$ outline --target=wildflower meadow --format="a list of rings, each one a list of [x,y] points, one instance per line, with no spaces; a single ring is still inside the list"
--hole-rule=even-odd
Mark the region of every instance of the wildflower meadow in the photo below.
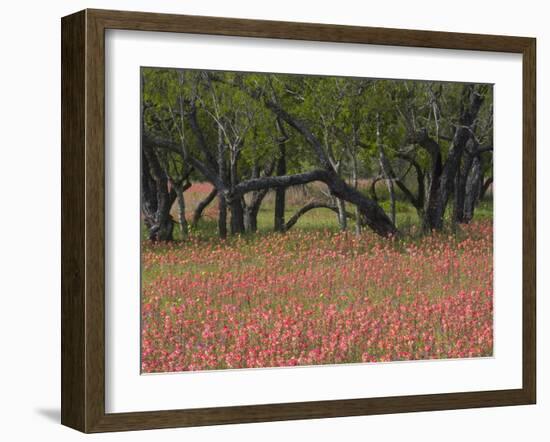
[[[280,73],[244,72],[177,68],[141,67],[141,370],[146,373],[387,362],[489,357],[493,355],[493,84]]]
[[[492,224],[489,220],[469,224],[458,238],[436,233],[414,241],[386,240],[366,232],[359,236],[349,232],[313,231],[296,230],[284,235],[272,233],[256,238],[238,238],[221,242],[216,239],[190,239],[186,243],[156,244],[145,242],[143,248],[142,337],[142,370],[147,373],[234,368],[269,367],[491,356],[493,351]]]

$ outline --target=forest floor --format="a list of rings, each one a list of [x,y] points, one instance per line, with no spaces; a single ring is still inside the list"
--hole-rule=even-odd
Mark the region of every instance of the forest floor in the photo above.
[[[357,236],[353,231],[353,220],[347,232],[339,232],[335,213],[327,209],[317,209],[303,216],[287,234],[273,233],[273,197],[268,194],[258,217],[259,233],[221,241],[215,237],[217,209],[215,202],[206,210],[204,218],[188,240],[164,244],[142,243],[142,368],[145,373],[232,368],[266,367],[491,356],[493,351],[493,246],[491,201],[484,201],[477,210],[475,221],[454,233],[415,234],[416,214],[407,204],[397,203],[397,225],[408,233],[400,239],[382,239],[367,230]],[[319,197],[317,188],[295,189],[287,195],[287,219],[307,201]],[[194,207],[209,191],[209,186],[201,184],[186,193],[190,219]]]

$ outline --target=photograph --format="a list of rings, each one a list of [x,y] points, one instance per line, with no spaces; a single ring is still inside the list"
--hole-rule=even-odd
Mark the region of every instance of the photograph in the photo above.
[[[550,327],[545,323],[550,273],[543,268],[550,262],[550,205],[544,189],[550,188],[550,149],[550,86],[550,28],[543,2],[530,0],[515,4],[466,0],[450,10],[435,0],[380,2],[264,2],[208,0],[197,1],[25,0],[5,3],[1,32],[5,45],[0,80],[3,108],[2,233],[2,308],[1,441],[190,441],[257,442],[354,440],[366,434],[372,440],[417,442],[547,441],[550,427],[550,383],[539,376],[550,369]]]
[[[550,229],[550,172],[550,124],[550,32],[548,6],[540,1],[508,2],[465,0],[446,8],[437,0],[378,2],[222,1],[24,0],[4,3],[2,18],[2,168],[0,184],[4,214],[0,219],[2,274],[0,442],[35,441],[70,442],[330,442],[348,440],[424,442],[550,442],[550,384],[540,373],[550,372],[550,300]]]
[[[367,78],[295,74],[223,71],[141,66],[140,73],[141,147],[140,203],[141,279],[141,374],[200,371],[493,357],[493,266],[493,84],[404,79]]]

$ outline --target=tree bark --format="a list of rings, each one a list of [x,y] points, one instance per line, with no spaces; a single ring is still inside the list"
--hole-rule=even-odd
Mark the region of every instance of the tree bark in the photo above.
[[[244,218],[245,228],[246,232],[256,232],[258,227],[257,224],[257,219],[260,208],[263,201],[269,189],[264,189],[260,191],[255,191],[253,194],[251,203],[249,205],[245,205],[244,210]]]
[[[147,229],[150,230],[155,223],[155,216],[158,206],[156,190],[156,183],[150,172],[149,163],[143,148],[141,153],[142,161],[141,184],[141,210],[143,215],[144,223]]]
[[[148,176],[153,179],[149,184],[148,192],[153,194],[153,190],[150,186],[154,181],[154,193],[157,204],[150,204],[145,209],[144,214],[147,214],[152,207],[156,207],[154,214],[147,224],[149,224],[149,239],[153,241],[169,241],[173,240],[173,220],[170,214],[170,210],[176,198],[176,194],[173,188],[168,183],[168,179],[161,166],[152,147],[143,142],[142,150],[145,161],[142,167],[148,168]]]
[[[357,159],[356,155],[352,155],[352,182],[354,190],[358,190],[358,170]],[[361,227],[361,223],[359,211],[357,207],[355,207],[355,231],[356,235],[360,235],[362,226]]]
[[[219,210],[218,219],[218,234],[221,239],[225,239],[227,236],[227,208],[225,196],[221,193],[218,193],[218,206]]]
[[[424,220],[425,208],[425,175],[419,163],[414,158],[407,154],[399,153],[398,152],[397,157],[410,163],[411,167],[413,167],[415,171],[417,183],[417,196],[415,196],[405,184],[402,177],[397,177],[394,171],[390,168],[394,180],[396,184],[410,203],[415,207],[420,220]]]
[[[434,140],[429,136],[428,132],[425,128],[416,132],[410,133],[407,141],[419,145],[429,154],[430,158],[429,173],[424,174],[428,178],[427,187],[423,186],[426,196],[424,199],[424,207],[422,221],[422,227],[424,231],[428,232],[436,228],[437,223],[437,205],[439,196],[440,182],[443,169],[443,163],[440,144]]]
[[[466,185],[474,157],[472,154],[466,153],[466,154],[456,174],[455,181],[454,199],[453,216],[454,223],[461,223],[465,222],[465,209],[466,189]]]
[[[347,228],[347,215],[344,200],[340,199],[341,198],[336,198],[336,203],[338,219],[339,227],[341,231],[345,231]]]
[[[244,211],[244,219],[245,231],[251,233],[253,233],[257,231],[257,216],[258,212],[253,209],[253,207],[249,206],[245,206]]]
[[[439,224],[437,207],[439,194],[441,176],[443,168],[442,157],[439,150],[431,155],[431,163],[428,188],[427,193],[428,193],[425,212],[422,222],[423,231],[430,231],[437,228]]]
[[[225,147],[223,141],[222,129],[218,127],[218,150],[217,154],[218,180],[220,184],[217,188],[219,189],[218,195],[219,199],[218,231],[220,238],[225,239],[227,236],[227,202],[225,193],[221,189],[225,189],[226,175]]]
[[[465,194],[463,218],[461,222],[468,223],[473,219],[475,208],[480,199],[482,187],[482,179],[481,160],[479,156],[475,156],[465,184]]]
[[[380,117],[377,113],[377,129],[376,133],[377,139],[377,145],[379,156],[379,162],[381,170],[385,180],[386,185],[388,190],[390,201],[390,218],[393,224],[396,225],[396,208],[394,186],[392,174],[390,171],[391,167],[387,158],[385,152],[382,142],[380,124]]]
[[[274,230],[279,232],[284,230],[285,223],[286,197],[286,187],[279,187],[275,189],[274,227]],[[279,156],[277,160],[276,173],[279,176],[283,176],[287,174],[286,155],[286,147],[282,141],[279,145]]]
[[[245,233],[244,215],[244,211],[242,201],[240,196],[233,196],[228,203],[230,209],[231,215],[230,228],[231,226],[231,235],[240,234]]]
[[[188,225],[186,217],[186,209],[184,193],[187,189],[191,187],[191,183],[187,182],[184,184],[178,185],[174,185],[175,190],[178,204],[178,215],[180,228],[182,239],[187,237],[189,233]]]

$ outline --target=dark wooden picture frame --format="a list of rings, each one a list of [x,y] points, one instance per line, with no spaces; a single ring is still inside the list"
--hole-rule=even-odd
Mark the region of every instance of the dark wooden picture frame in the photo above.
[[[532,38],[298,23],[99,10],[86,10],[62,18],[62,342],[62,424],[84,432],[98,432],[347,416],[529,404],[534,404],[536,399],[536,121],[536,40]],[[105,411],[105,150],[105,29],[115,29],[317,41],[515,53],[523,55],[523,316],[522,357],[523,385],[519,389],[307,402],[110,414]]]

